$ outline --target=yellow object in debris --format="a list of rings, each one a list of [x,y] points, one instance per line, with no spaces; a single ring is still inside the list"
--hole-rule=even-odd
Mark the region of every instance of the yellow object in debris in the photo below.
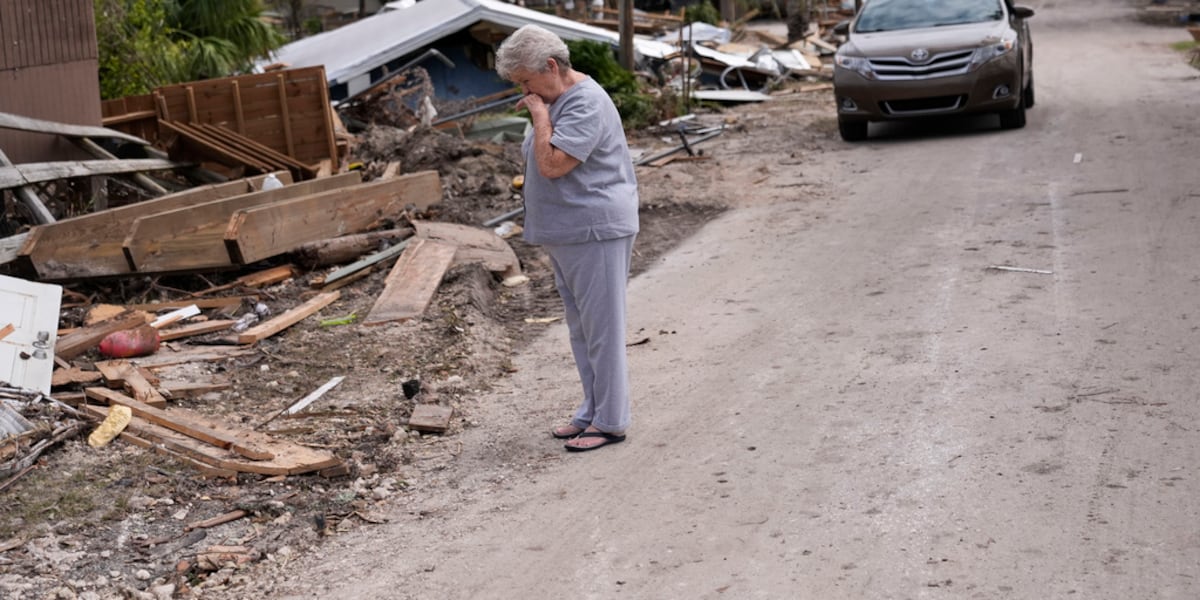
[[[523,187],[524,179],[523,175],[518,175],[513,177],[511,185],[515,189],[520,189]]]
[[[131,421],[132,413],[130,407],[119,405],[114,405],[109,408],[108,417],[88,436],[88,444],[96,449],[105,446],[114,438],[122,432]]]
[[[347,169],[350,171],[363,170],[365,167],[364,163],[360,162],[353,162],[347,165]]]

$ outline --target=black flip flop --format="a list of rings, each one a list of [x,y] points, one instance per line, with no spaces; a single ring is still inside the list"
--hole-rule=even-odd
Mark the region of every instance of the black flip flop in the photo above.
[[[626,436],[622,434],[614,434],[598,431],[586,431],[575,437],[578,438],[604,438],[604,442],[596,445],[584,447],[579,447],[568,445],[564,446],[567,451],[574,452],[581,452],[593,450],[612,444],[618,443],[625,440]]]

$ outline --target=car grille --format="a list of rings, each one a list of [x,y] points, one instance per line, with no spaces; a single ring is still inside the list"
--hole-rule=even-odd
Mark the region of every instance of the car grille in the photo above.
[[[883,80],[902,80],[921,79],[957,75],[967,72],[974,50],[962,50],[934,55],[925,62],[917,63],[906,57],[874,58],[870,59],[870,64],[878,79]]]
[[[955,95],[916,99],[885,101],[880,103],[884,113],[892,115],[910,115],[927,114],[951,111],[959,108],[966,103],[966,95]]]

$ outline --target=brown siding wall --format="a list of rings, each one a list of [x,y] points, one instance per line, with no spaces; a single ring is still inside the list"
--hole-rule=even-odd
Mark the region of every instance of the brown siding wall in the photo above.
[[[97,51],[92,0],[0,0],[0,111],[53,121],[98,126],[101,122]],[[0,147],[14,163],[71,159],[83,156],[73,146],[54,137],[0,129]]]

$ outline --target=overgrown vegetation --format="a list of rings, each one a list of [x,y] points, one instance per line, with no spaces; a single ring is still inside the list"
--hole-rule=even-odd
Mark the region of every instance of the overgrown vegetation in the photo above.
[[[287,40],[285,36],[260,18],[263,8],[260,0],[94,0],[99,59],[101,95],[105,99],[147,93],[156,86],[226,76],[248,70],[255,59],[264,57]]]
[[[1171,44],[1173,50],[1186,54],[1190,65],[1200,70],[1200,42],[1194,41],[1184,41]]]
[[[685,23],[701,22],[713,25],[718,25],[721,19],[719,10],[711,3],[706,0],[701,0],[703,1],[685,6],[683,18]]]
[[[675,115],[677,102],[676,97],[671,91],[645,88],[635,75],[619,65],[610,46],[599,42],[583,40],[567,42],[573,68],[589,75],[609,93],[620,114],[625,128],[640,128]]]

